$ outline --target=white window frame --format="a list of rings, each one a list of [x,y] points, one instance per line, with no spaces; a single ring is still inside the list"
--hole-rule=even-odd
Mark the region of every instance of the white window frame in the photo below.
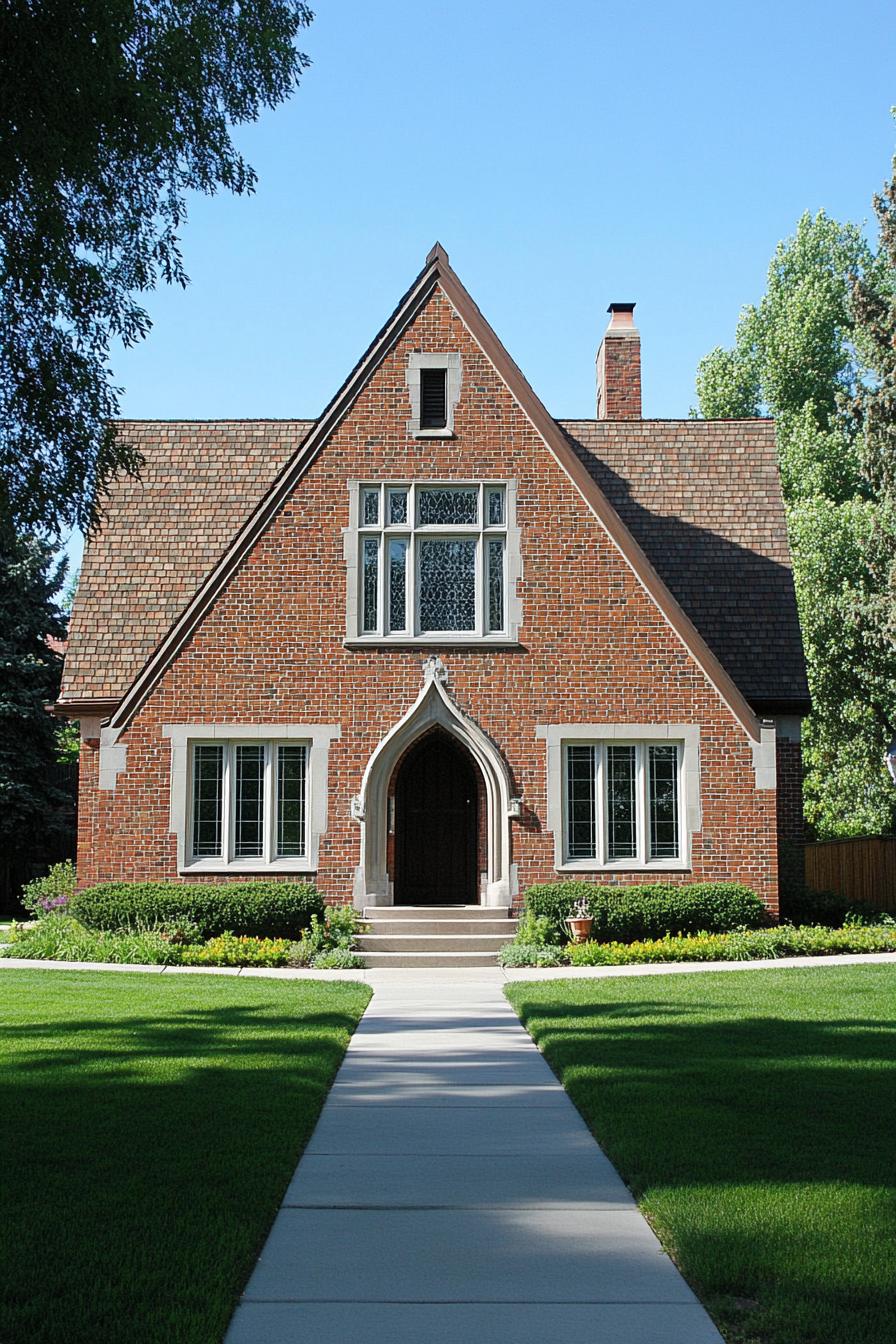
[[[189,803],[187,825],[189,867],[194,868],[208,864],[253,870],[303,866],[307,863],[310,837],[309,778],[310,743],[293,739],[249,740],[194,739],[190,745],[188,788]],[[196,748],[205,746],[221,747],[223,752],[221,852],[220,856],[199,856],[194,853],[194,768]],[[288,746],[301,746],[305,753],[304,834],[302,838],[302,854],[293,856],[281,856],[276,853],[277,810],[278,798],[276,769],[279,749]],[[235,854],[236,785],[237,781],[236,758],[238,747],[263,747],[262,832],[262,854],[258,856],[244,856]]]
[[[282,725],[246,724],[164,724],[161,735],[171,739],[171,786],[169,830],[177,837],[177,863],[180,874],[217,873],[240,874],[312,873],[317,871],[321,838],[326,834],[328,821],[328,766],[330,744],[342,735],[339,724]],[[265,749],[264,817],[264,841],[262,857],[233,855],[233,832],[235,772],[235,747],[242,745],[263,745]],[[222,845],[220,857],[195,857],[193,853],[193,793],[194,749],[199,745],[224,747],[224,776],[221,795],[227,800],[222,820]],[[304,855],[276,857],[276,747],[302,745],[305,749],[305,822]]]
[[[535,734],[547,742],[548,829],[554,832],[555,871],[572,873],[589,872],[683,872],[691,869],[692,835],[702,828],[699,753],[700,729],[694,725],[644,725],[572,724],[539,726]],[[675,745],[678,749],[678,831],[679,855],[675,858],[649,858],[649,817],[647,748],[658,745]],[[613,745],[636,746],[636,857],[608,859],[608,822],[606,800],[606,748]],[[568,746],[586,746],[597,748],[596,795],[596,856],[571,858],[568,852],[567,753]]]
[[[345,534],[345,554],[347,569],[347,610],[346,643],[357,647],[369,644],[440,645],[451,644],[516,645],[521,615],[516,583],[521,575],[519,531],[516,525],[516,481],[503,480],[392,480],[350,482],[350,525]],[[422,631],[417,573],[420,542],[428,538],[443,540],[476,540],[475,578],[476,616],[474,630],[450,631]],[[417,524],[417,493],[437,489],[470,489],[478,491],[476,524]],[[405,599],[405,630],[393,631],[388,628],[388,553],[391,540],[406,541]],[[499,631],[488,631],[487,550],[490,539],[503,540],[503,625]],[[378,541],[377,580],[377,621],[375,630],[364,630],[364,541],[373,537]],[[392,524],[388,519],[389,495],[396,490],[407,491],[407,522]],[[486,513],[489,490],[503,491],[503,523],[489,524]],[[364,499],[367,492],[378,492],[378,523],[364,523]]]

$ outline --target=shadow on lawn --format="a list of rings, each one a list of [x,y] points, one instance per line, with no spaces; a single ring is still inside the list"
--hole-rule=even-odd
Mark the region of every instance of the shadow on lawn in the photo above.
[[[896,1242],[896,1174],[891,1128],[896,1109],[896,1026],[869,1003],[867,1015],[813,1020],[754,1013],[738,1017],[738,1005],[647,999],[635,1002],[546,1002],[520,999],[517,1009],[599,1141],[654,1220],[688,1278],[712,1308],[730,1340],[783,1344],[853,1343],[890,1344],[896,1337],[896,1280],[891,1249]]]
[[[284,1012],[279,1006],[218,1004],[202,1008],[165,1006],[166,1017],[131,1014],[122,1000],[120,1017],[82,1011],[70,1019],[4,1027],[13,1060],[5,1075],[4,1168],[0,1191],[0,1226],[5,1228],[0,1338],[39,1344],[115,1344],[218,1344],[322,1104],[357,1018],[350,1011]]]

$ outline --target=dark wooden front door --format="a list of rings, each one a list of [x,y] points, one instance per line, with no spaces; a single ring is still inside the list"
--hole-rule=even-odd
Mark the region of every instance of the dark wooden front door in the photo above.
[[[395,855],[394,900],[396,905],[478,904],[476,873],[477,868],[478,794],[475,767],[468,753],[448,735],[438,731],[427,736],[409,752],[400,766],[395,793]]]

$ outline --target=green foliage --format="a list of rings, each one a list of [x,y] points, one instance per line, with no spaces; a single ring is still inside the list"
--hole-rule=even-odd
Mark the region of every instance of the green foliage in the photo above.
[[[181,949],[171,942],[160,929],[147,929],[122,932],[91,929],[66,913],[54,913],[46,916],[30,927],[16,926],[12,940],[4,955],[26,959],[128,964],[176,964],[182,960]]]
[[[363,960],[353,952],[355,938],[364,926],[358,912],[350,905],[328,906],[323,916],[312,915],[309,926],[291,952],[291,965],[309,965],[317,969],[343,969],[363,965]]]
[[[849,924],[885,925],[891,922],[891,917],[879,908],[861,903],[852,902],[839,893],[813,891],[804,887],[800,890],[794,890],[781,897],[781,922],[797,925],[808,924],[837,928]]]
[[[782,925],[769,929],[740,930],[728,933],[701,932],[690,935],[666,935],[662,938],[629,942],[590,942],[568,945],[568,958],[572,966],[648,964],[660,963],[763,960],[792,956],[821,956],[839,953],[865,953],[896,952],[896,927],[891,924],[883,926],[866,926],[856,925],[835,929],[818,926],[795,927]]]
[[[29,882],[22,890],[21,901],[24,908],[35,918],[39,918],[52,912],[64,909],[68,904],[74,892],[77,880],[75,865],[70,860],[51,866],[47,875]]]
[[[287,964],[291,945],[288,939],[257,938],[229,933],[223,933],[209,940],[202,947],[190,946],[183,949],[178,958],[181,964],[218,967],[236,966],[281,967]]]
[[[91,521],[95,501],[115,469],[137,470],[140,461],[111,424],[118,412],[119,390],[111,383],[107,360],[113,340],[129,346],[145,336],[151,324],[137,297],[159,282],[187,284],[179,243],[188,193],[252,192],[256,176],[232,143],[231,128],[286,100],[309,61],[295,46],[296,35],[313,17],[301,0],[267,0],[238,6],[230,0],[180,0],[175,6],[156,0],[92,0],[73,6],[68,0],[16,1],[0,9],[0,117],[5,131],[0,153],[0,472],[13,514],[24,524],[54,527]]]
[[[16,533],[4,511],[0,481],[0,854],[9,855],[36,848],[38,843],[61,829],[64,810],[70,801],[54,782],[54,767],[57,755],[55,722],[44,706],[58,695],[63,660],[48,644],[50,637],[63,638],[67,628],[57,601],[67,563],[53,560],[53,547],[44,539]]]
[[[768,271],[766,292],[758,305],[743,309],[732,350],[714,349],[698,366],[697,387],[701,414],[713,417],[769,412],[776,418],[779,458],[813,711],[805,723],[804,745],[806,817],[821,838],[890,831],[896,823],[896,794],[881,758],[889,735],[896,731],[896,586],[896,510],[884,508],[880,477],[869,469],[869,447],[876,405],[885,405],[880,418],[891,425],[889,445],[896,441],[893,393],[896,387],[894,280],[896,243],[891,192],[882,218],[882,249],[876,254],[855,225],[838,223],[822,212],[802,216],[792,237],[779,244]],[[882,440],[873,460],[883,460],[888,450]],[[890,395],[884,391],[888,368],[893,376]]]
[[[185,919],[193,921],[203,939],[227,932],[272,938],[296,938],[324,908],[322,896],[313,884],[302,882],[257,881],[240,883],[190,884],[168,882],[104,884],[76,892],[69,905],[70,913],[89,927],[97,929],[128,929],[163,924]]]
[[[552,943],[515,940],[498,950],[498,964],[507,967],[553,967],[565,964],[568,958],[564,949]]]
[[[525,893],[525,914],[546,919],[552,942],[565,942],[569,934],[564,922],[577,902],[584,899],[593,917],[592,938],[626,942],[663,934],[729,930],[741,926],[758,927],[768,922],[768,915],[759,897],[748,888],[734,883],[653,884],[627,887],[599,885],[587,882],[568,881],[532,886]]]

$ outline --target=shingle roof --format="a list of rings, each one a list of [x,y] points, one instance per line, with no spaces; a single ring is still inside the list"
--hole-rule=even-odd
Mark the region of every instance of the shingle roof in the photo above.
[[[770,421],[689,421],[560,421],[581,461],[632,532],[656,570],[747,699],[758,711],[788,708],[800,713],[808,707],[808,692],[776,456],[774,424]]]
[[[114,482],[105,505],[105,523],[86,548],[71,621],[62,692],[62,699],[119,699],[252,510],[305,437],[314,421],[244,421],[208,422],[124,422],[120,432],[137,444],[145,460],[139,479],[122,475]]]
[[[575,451],[732,678],[756,708],[805,708],[808,697],[775,452],[774,426],[770,421],[686,421],[559,421]],[[305,438],[313,421],[229,421],[225,422],[126,422],[121,431],[137,443],[145,459],[140,479],[119,477],[106,503],[106,523],[86,550],[69,636],[62,696],[65,700],[120,698],[274,479]]]

